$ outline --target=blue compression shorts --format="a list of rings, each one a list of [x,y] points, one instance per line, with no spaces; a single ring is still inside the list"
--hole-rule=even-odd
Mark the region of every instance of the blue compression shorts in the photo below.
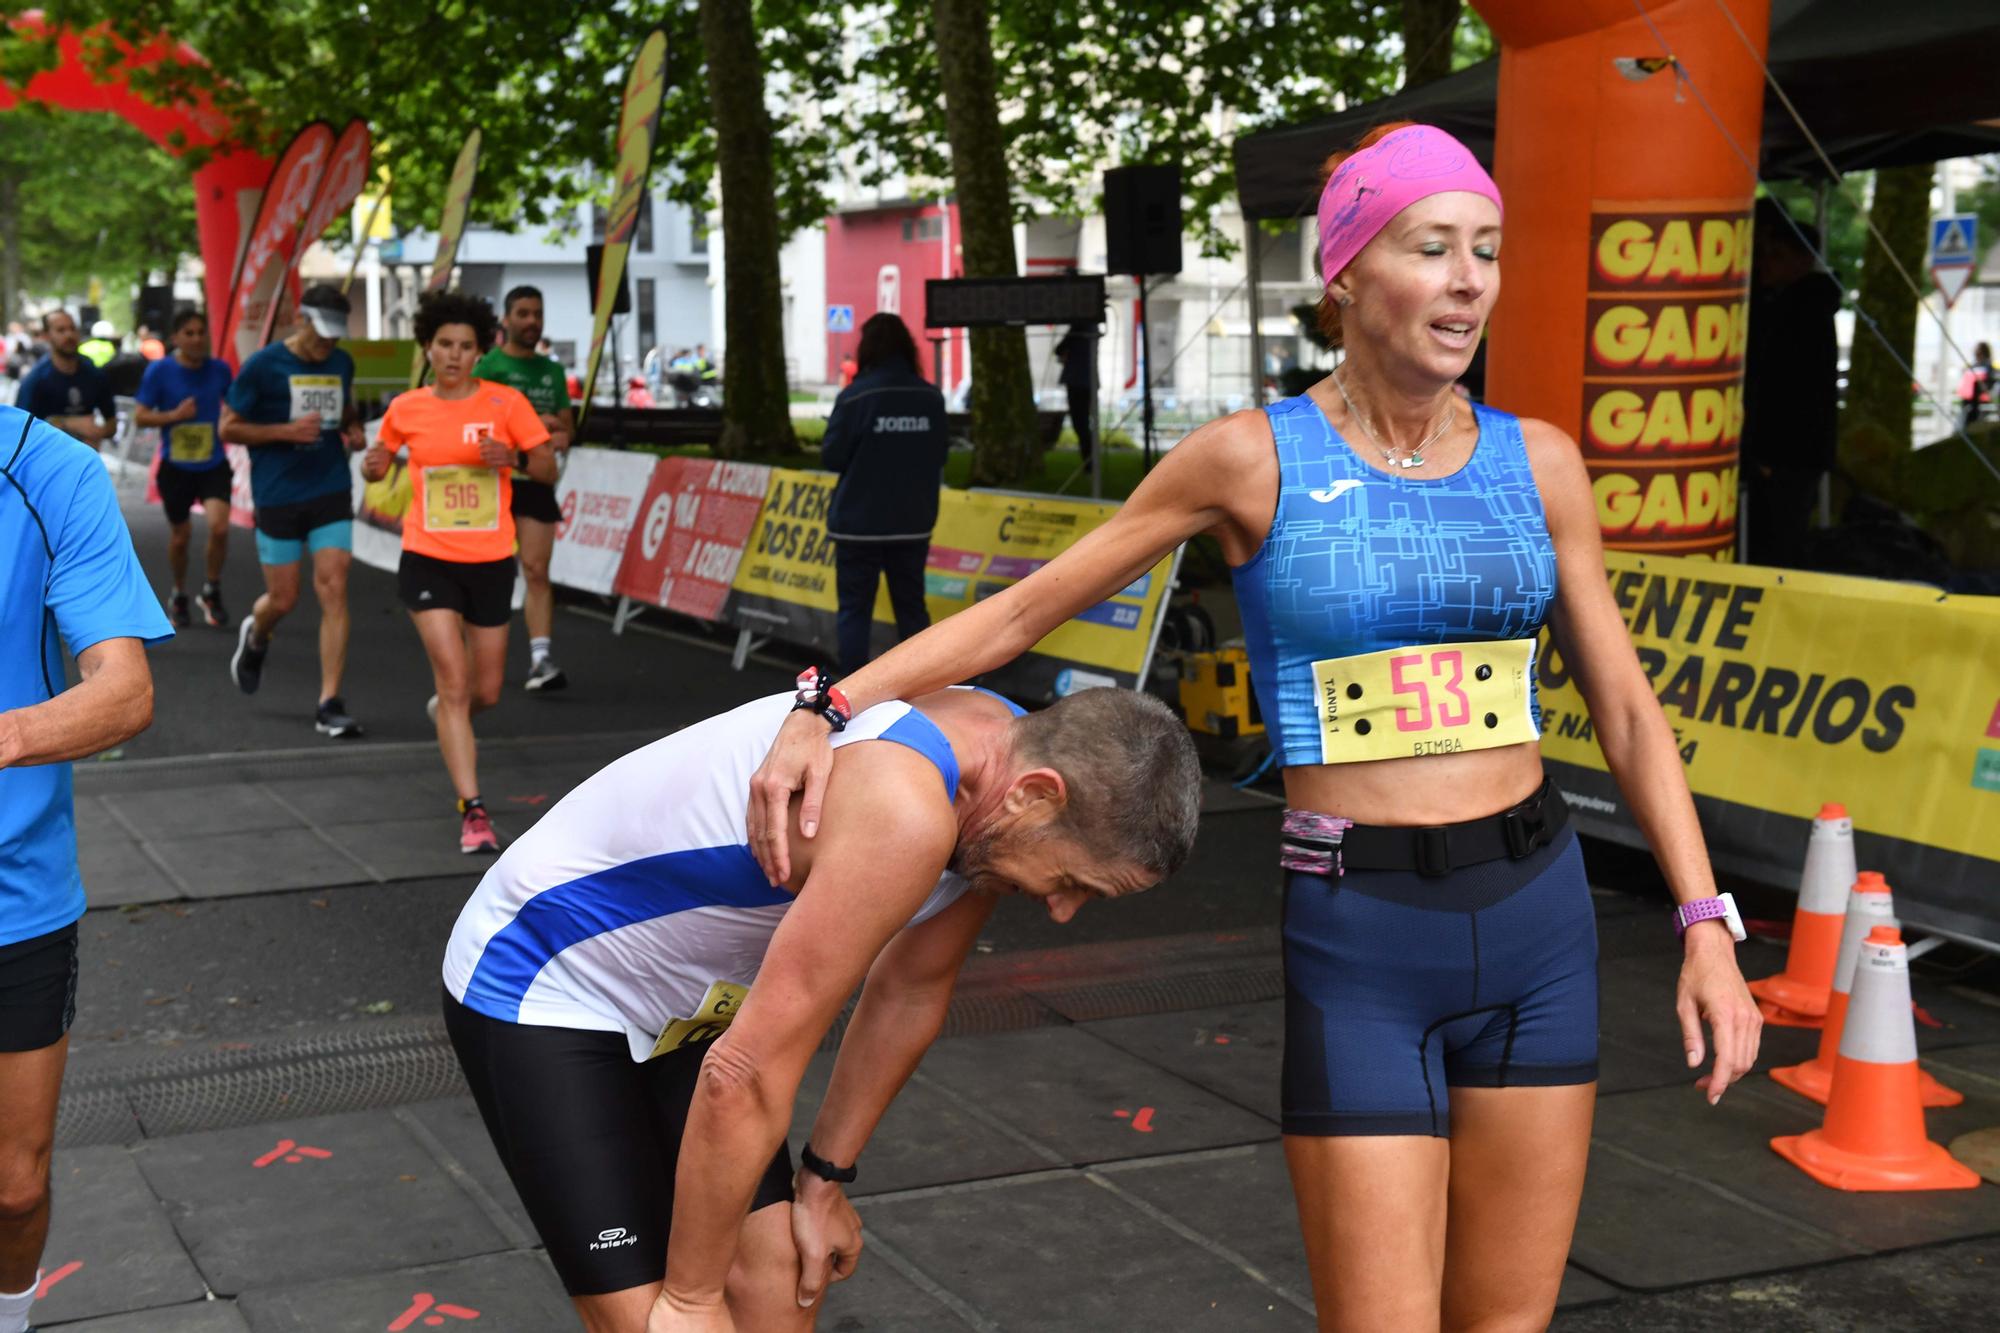
[[[1428,878],[1411,871],[1349,869],[1339,878],[1288,871],[1283,929],[1286,996],[1281,1128],[1290,1136],[1415,1135],[1449,1137],[1449,1087],[1569,1086],[1596,1080],[1598,1019],[1597,947],[1594,911],[1574,828],[1564,828],[1552,843],[1519,860],[1499,859]]]

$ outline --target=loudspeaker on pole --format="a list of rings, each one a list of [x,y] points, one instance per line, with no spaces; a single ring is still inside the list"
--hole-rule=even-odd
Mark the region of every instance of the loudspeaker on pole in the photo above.
[[[1106,271],[1110,273],[1132,275],[1176,274],[1182,270],[1181,170],[1179,164],[1124,166],[1104,172],[1104,207],[1107,247]]]

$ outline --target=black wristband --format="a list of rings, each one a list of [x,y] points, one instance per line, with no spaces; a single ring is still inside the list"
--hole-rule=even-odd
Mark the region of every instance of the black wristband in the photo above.
[[[842,1168],[834,1165],[818,1155],[808,1142],[801,1147],[801,1162],[804,1169],[832,1183],[843,1184],[851,1183],[857,1179],[859,1167],[852,1165]]]

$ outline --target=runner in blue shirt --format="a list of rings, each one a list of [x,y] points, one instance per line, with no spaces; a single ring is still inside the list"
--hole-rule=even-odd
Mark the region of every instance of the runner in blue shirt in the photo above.
[[[107,474],[92,448],[13,407],[0,407],[0,1181],[9,1181],[7,1207],[0,1211],[0,1330],[24,1330],[37,1287],[37,1266],[49,1225],[48,1167],[77,980],[77,924],[86,906],[77,857],[69,761],[119,744],[150,724],[153,687],[143,645],[171,637],[171,629],[146,583]],[[62,646],[74,654],[81,683],[66,688]]]
[[[257,692],[271,634],[299,600],[302,562],[311,557],[313,588],[321,610],[319,649],[321,678],[315,724],[319,733],[335,738],[359,737],[363,729],[346,711],[340,693],[349,636],[347,582],[352,542],[352,483],[347,453],[365,446],[353,397],[354,361],[337,343],[347,332],[349,300],[331,284],[317,284],[302,293],[299,326],[288,338],[264,348],[245,360],[224,400],[219,424],[222,440],[249,448],[257,544],[267,589],[238,627],[238,645],[229,665],[232,678],[245,695]]]
[[[168,554],[172,585],[168,611],[176,629],[190,624],[189,599],[185,591],[191,508],[199,501],[206,516],[205,580],[198,601],[208,626],[227,625],[219,584],[228,544],[232,474],[218,430],[222,398],[232,381],[228,366],[211,356],[207,320],[199,310],[186,306],[175,314],[171,327],[173,354],[148,364],[136,394],[135,425],[160,430],[157,485],[170,527]]]
[[[116,432],[116,406],[109,382],[100,367],[79,354],[80,334],[76,321],[67,311],[57,310],[44,317],[44,333],[50,350],[23,378],[15,405],[95,447]]]

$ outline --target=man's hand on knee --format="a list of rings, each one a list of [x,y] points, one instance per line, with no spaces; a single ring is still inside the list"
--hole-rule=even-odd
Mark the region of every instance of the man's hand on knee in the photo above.
[[[818,1303],[828,1283],[842,1281],[853,1274],[864,1243],[858,1215],[840,1186],[803,1170],[799,1173],[797,1193],[791,1211],[791,1226],[800,1264],[796,1298],[802,1309]]]

